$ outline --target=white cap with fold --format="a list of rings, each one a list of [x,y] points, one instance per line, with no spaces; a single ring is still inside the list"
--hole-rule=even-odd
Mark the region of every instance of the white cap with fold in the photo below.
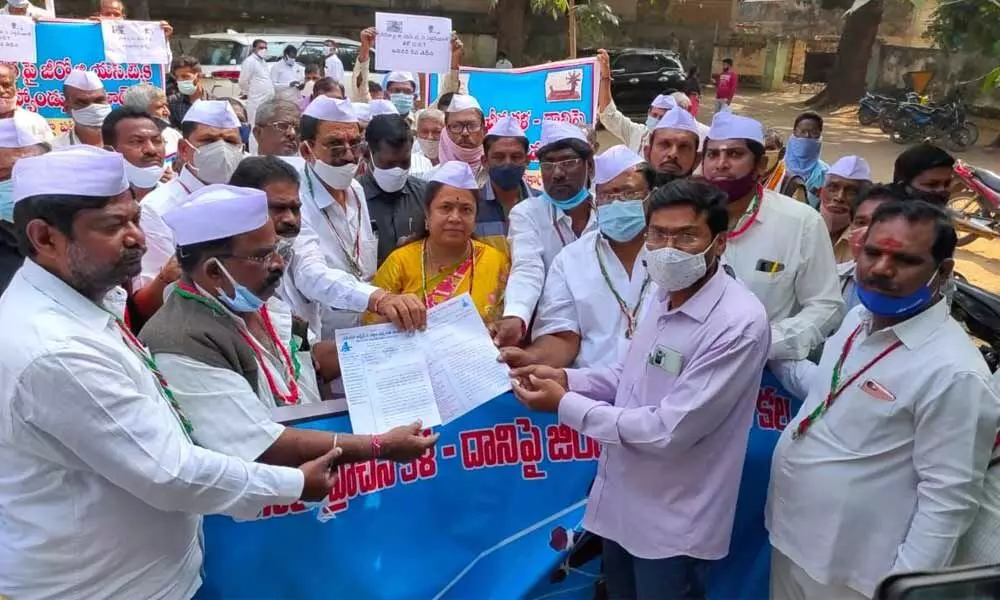
[[[708,135],[708,139],[715,140],[744,139],[754,141],[764,146],[764,135],[761,123],[753,119],[734,114],[729,111],[723,111],[715,114]]]
[[[13,7],[18,8],[23,8],[29,5],[29,0],[7,0],[7,4]]]
[[[85,91],[94,91],[103,90],[104,86],[98,75],[92,71],[80,69],[73,69],[63,82],[64,85]]]
[[[869,165],[864,158],[854,155],[849,155],[841,158],[834,163],[829,169],[827,175],[836,175],[847,179],[863,181],[871,181],[871,170]]]
[[[308,116],[323,121],[345,123],[357,123],[358,119],[350,100],[333,98],[323,95],[314,99],[304,111],[303,116]]]
[[[651,104],[651,108],[664,109],[669,110],[677,106],[677,101],[672,96],[661,94],[655,98]]]
[[[455,93],[446,111],[446,112],[453,113],[471,109],[475,109],[482,112],[482,109],[476,98],[470,95]]]
[[[489,130],[486,136],[511,137],[516,137],[527,138],[526,133],[520,126],[519,122],[516,118],[509,116],[504,116],[499,118]]]
[[[653,130],[664,129],[676,129],[690,132],[700,136],[700,132],[697,121],[687,110],[675,105],[675,107],[668,111],[658,122]]]
[[[632,167],[645,162],[644,158],[626,146],[621,144],[613,147],[594,158],[595,170],[594,183],[600,185],[605,184]]]
[[[359,123],[366,124],[370,122],[372,116],[372,112],[369,104],[360,102],[352,102],[352,106]]]
[[[433,181],[461,189],[475,190],[479,189],[474,175],[469,165],[462,161],[451,161],[442,164],[436,169],[430,177],[430,181]]]
[[[183,118],[182,123],[192,122],[215,128],[226,129],[237,129],[241,126],[239,119],[230,103],[224,100],[199,100],[190,106]]]
[[[99,197],[113,197],[126,191],[130,187],[125,171],[125,160],[122,155],[89,145],[76,145],[37,156],[22,158],[15,163],[12,174],[13,188],[12,197],[14,203],[27,198],[42,195],[65,195]]]
[[[400,114],[396,107],[390,101],[382,99],[376,99],[369,102],[370,112],[372,118],[379,115],[400,115]]]
[[[42,143],[44,140],[36,136],[33,130],[23,122],[18,119],[10,118],[5,119],[0,119],[0,148],[22,148]]]
[[[405,82],[416,84],[416,80],[410,72],[404,71],[392,71],[386,76],[385,81],[386,83],[390,82],[394,82],[398,83]]]
[[[202,188],[190,195],[185,204],[164,214],[163,219],[173,232],[175,245],[183,246],[224,239],[257,230],[268,223],[269,219],[267,196],[263,190],[219,184],[214,184]]]
[[[572,139],[578,140],[589,144],[586,136],[583,130],[578,126],[574,124],[561,121],[551,120],[543,120],[541,128],[540,141],[539,149],[554,143],[565,140]]]

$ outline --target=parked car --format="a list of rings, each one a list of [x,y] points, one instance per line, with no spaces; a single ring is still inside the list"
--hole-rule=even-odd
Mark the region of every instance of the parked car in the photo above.
[[[286,46],[294,45],[298,52],[298,62],[303,65],[324,63],[325,42],[328,38],[337,41],[337,53],[344,65],[345,71],[344,86],[351,90],[350,75],[354,66],[360,46],[359,42],[342,37],[288,34],[241,33],[229,30],[223,33],[198,34],[190,37],[196,42],[188,53],[200,60],[207,90],[216,97],[239,96],[238,82],[243,61],[250,55],[253,40],[260,39],[268,43],[267,61],[272,63],[280,60]],[[374,48],[370,55],[369,74],[384,73],[377,68]],[[382,78],[372,76],[378,82]]]
[[[650,104],[657,95],[665,92],[683,90],[686,79],[685,71],[676,52],[652,48],[613,48],[607,50],[609,55],[612,79],[612,97],[619,110],[631,117],[640,117],[644,119]],[[584,49],[579,54],[586,56],[596,54],[597,49]]]

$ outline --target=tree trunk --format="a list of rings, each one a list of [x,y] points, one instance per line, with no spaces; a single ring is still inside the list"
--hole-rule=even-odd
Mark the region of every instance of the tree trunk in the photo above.
[[[568,21],[568,42],[569,50],[568,57],[574,60],[577,56],[577,24],[576,5],[575,0],[568,0],[567,23]]]
[[[883,0],[872,0],[847,17],[838,45],[835,65],[828,78],[826,87],[818,94],[808,100],[807,104],[817,107],[834,107],[856,103],[865,92],[868,64],[882,18],[883,8]]]
[[[504,52],[515,67],[524,66],[524,52],[527,36],[525,30],[525,20],[528,9],[528,0],[498,0],[495,6],[495,15],[498,30],[497,39],[497,50]]]

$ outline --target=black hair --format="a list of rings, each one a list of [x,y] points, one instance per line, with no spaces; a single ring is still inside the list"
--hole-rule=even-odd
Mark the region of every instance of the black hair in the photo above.
[[[260,39],[259,38],[254,40],[253,41],[251,45],[251,49],[256,49],[257,44],[267,44],[266,40]]]
[[[905,192],[899,185],[893,184],[875,184],[869,186],[860,193],[855,199],[851,207],[851,215],[856,214],[862,204],[870,200],[876,199],[890,201],[902,201],[907,199]]]
[[[649,190],[652,192],[660,185],[659,178],[659,173],[652,166],[647,163],[643,163],[641,167],[641,172]]]
[[[303,115],[300,120],[300,128],[299,126],[300,138],[303,141],[315,141],[318,131],[320,120],[314,117],[307,115]]]
[[[383,114],[374,116],[370,121],[365,131],[365,140],[373,153],[381,150],[381,145],[385,144],[391,149],[399,149],[413,142],[413,135],[409,125],[404,116],[398,115]]]
[[[318,73],[320,72],[320,66],[314,63],[306,66],[305,69],[305,74]]]
[[[183,272],[189,275],[195,271],[198,266],[210,258],[223,256],[231,253],[233,246],[233,237],[229,237],[221,240],[216,240],[176,247],[176,256],[180,267]]]
[[[283,56],[289,56],[293,58],[297,57],[297,48],[293,45],[289,44],[284,48],[283,52]]]
[[[812,111],[808,111],[800,114],[796,117],[793,123],[793,129],[799,125],[802,121],[811,120],[817,122],[819,126],[819,130],[822,132],[824,125],[823,118],[818,114]]]
[[[129,119],[147,119],[157,126],[157,120],[151,114],[144,110],[122,106],[110,112],[103,122],[101,129],[103,143],[114,148],[117,144],[118,138],[117,127],[120,122]]]
[[[729,219],[727,208],[728,196],[718,188],[704,180],[696,179],[676,179],[656,189],[650,198],[646,210],[647,223],[655,211],[668,207],[679,206],[690,206],[697,215],[705,214],[707,223],[713,236],[724,233],[728,227]]]
[[[170,72],[173,73],[180,68],[190,68],[200,73],[201,64],[197,58],[189,55],[182,55],[175,58],[172,62],[170,68]]]
[[[299,177],[294,167],[284,160],[275,156],[253,156],[245,158],[241,161],[231,177],[229,185],[263,190],[266,185],[278,182],[283,182],[299,184]]]
[[[510,136],[487,135],[483,142],[484,152],[488,153],[491,145],[500,139]],[[525,153],[529,152],[530,148],[528,140],[526,137],[517,137],[516,139],[521,143],[524,149]]]
[[[723,64],[727,64],[731,66],[733,65],[733,60],[734,59],[726,57],[728,58],[724,58],[722,61]]]
[[[428,181],[425,187],[424,194],[424,203],[425,215],[429,212],[431,203],[438,193],[444,186],[445,184],[435,181]],[[473,193],[477,215],[481,198],[479,190],[467,190]],[[429,231],[423,222],[421,224],[422,230],[416,240],[424,239],[429,235]],[[472,236],[474,240],[476,236],[474,232]]]
[[[324,94],[340,84],[331,77],[324,77],[316,81],[313,88],[313,92],[314,98]]]
[[[454,92],[448,92],[441,95],[438,99],[436,107],[440,110],[446,112],[455,94]]]
[[[539,161],[543,160],[545,155],[554,152],[566,149],[572,149],[581,159],[590,160],[593,156],[593,148],[586,142],[573,138],[560,140],[538,149],[536,155]]]
[[[923,172],[935,168],[942,167],[953,168],[955,161],[954,157],[938,146],[925,142],[911,147],[899,154],[894,164],[893,182],[907,184]]]
[[[31,257],[36,256],[36,250],[27,236],[26,227],[33,220],[40,219],[53,226],[68,239],[73,240],[73,225],[78,214],[84,210],[94,210],[104,208],[110,201],[112,197],[102,197],[61,194],[44,194],[23,199],[16,203],[13,211],[15,235],[20,253],[24,256]]]
[[[945,260],[953,257],[957,242],[957,236],[950,215],[942,208],[921,200],[905,200],[903,201],[892,201],[881,204],[874,212],[871,220],[872,224],[889,221],[899,218],[903,218],[909,223],[931,222],[934,226],[935,236],[931,251],[935,264],[939,265]]]
[[[368,90],[370,95],[374,95],[383,91],[382,85],[378,82],[369,80],[368,85]]]

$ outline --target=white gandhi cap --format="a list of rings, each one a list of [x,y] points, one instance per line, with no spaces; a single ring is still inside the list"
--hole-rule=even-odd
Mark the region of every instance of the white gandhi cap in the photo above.
[[[396,108],[390,101],[382,99],[371,100],[369,104],[371,116],[373,118],[379,115],[400,115],[399,111]]]
[[[595,172],[594,183],[600,185],[607,183],[625,171],[645,162],[644,158],[624,145],[617,145],[595,157]]]
[[[267,224],[269,220],[267,197],[265,192],[257,189],[217,184],[204,187],[190,195],[186,203],[182,206],[164,214],[163,219],[173,232],[175,245],[183,246],[225,239],[256,230]]]
[[[352,102],[352,106],[359,123],[366,124],[370,122],[372,115],[372,111],[368,104],[360,102]]]
[[[827,173],[829,175],[836,175],[847,179],[865,181],[871,181],[871,171],[869,165],[865,159],[854,155],[849,155],[841,158],[830,167]]]
[[[73,69],[64,81],[64,85],[85,91],[94,91],[103,90],[104,86],[98,75],[92,71],[79,69]]]
[[[65,195],[99,197],[113,197],[127,190],[129,185],[125,172],[125,160],[121,154],[86,145],[78,145],[37,156],[23,158],[16,162],[12,173],[13,189],[12,195],[14,204],[26,198],[42,195]]]
[[[499,118],[489,130],[486,136],[509,137],[516,137],[525,138],[527,137],[516,118],[509,116],[504,116]]]
[[[353,108],[351,101],[344,99],[337,99],[322,95],[314,99],[305,110],[302,116],[308,116],[323,121],[345,123],[358,123],[358,118]]]
[[[472,171],[467,163],[460,161],[451,161],[440,165],[431,176],[429,180],[461,189],[474,190],[479,189]]]
[[[184,123],[191,122],[198,123],[210,127],[225,129],[236,129],[240,128],[240,122],[230,103],[226,101],[198,100],[190,107],[183,118]]]
[[[687,131],[700,136],[700,132],[697,121],[687,110],[675,105],[672,109],[667,112],[658,122],[653,130],[664,129],[673,129]]]
[[[565,140],[574,139],[589,144],[585,134],[579,126],[567,122],[552,120],[543,120],[541,128],[540,143],[539,148],[543,148],[554,143]]]
[[[714,116],[708,135],[709,140],[718,140],[743,139],[754,141],[764,146],[764,135],[762,125],[756,120],[738,115],[728,111],[723,111]]]
[[[677,106],[677,101],[670,95],[661,94],[656,97],[651,104],[651,108],[664,109],[669,110]]]
[[[472,95],[454,94],[446,112],[451,113],[459,112],[465,110],[474,109],[482,112],[482,108],[476,99]]]
[[[44,140],[36,136],[33,130],[26,124],[19,119],[11,118],[0,119],[0,148],[22,148],[42,143]]]

